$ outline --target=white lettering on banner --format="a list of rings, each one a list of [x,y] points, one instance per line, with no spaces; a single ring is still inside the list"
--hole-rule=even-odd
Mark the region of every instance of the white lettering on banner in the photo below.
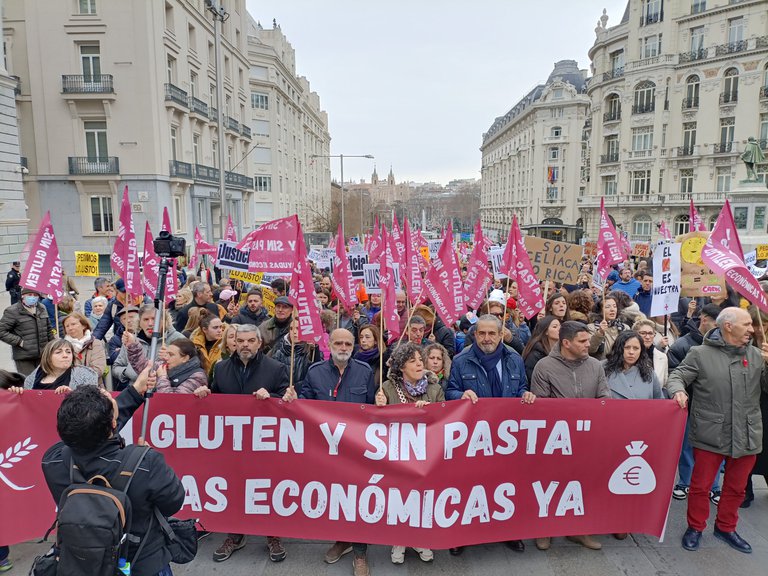
[[[380,266],[377,262],[372,264],[364,264],[363,267],[364,274],[363,278],[364,282],[364,286],[367,294],[381,294],[381,289],[379,284],[380,272]]]

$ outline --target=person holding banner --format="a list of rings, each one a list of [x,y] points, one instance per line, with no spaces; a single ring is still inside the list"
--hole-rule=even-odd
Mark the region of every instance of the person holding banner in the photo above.
[[[55,338],[51,321],[46,309],[41,302],[41,294],[33,289],[22,288],[20,301],[6,308],[0,320],[0,340],[12,346],[12,356],[16,366],[16,371],[26,376],[32,373],[40,362],[44,347]]]
[[[291,324],[290,332],[278,341],[268,355],[275,360],[286,366],[290,372],[292,363],[293,384],[300,394],[309,367],[316,362],[322,361],[322,354],[319,349],[314,343],[299,341],[299,321],[295,318]]]
[[[99,385],[103,386],[103,376],[106,369],[106,354],[103,342],[92,337],[89,321],[82,314],[74,312],[63,319],[64,339],[72,344],[75,354],[75,365],[85,366],[93,370],[98,376]]]
[[[724,458],[726,463],[721,496],[715,521],[714,536],[740,552],[751,553],[752,547],[736,532],[739,506],[744,502],[746,484],[758,455],[762,450],[762,420],[760,406],[760,391],[768,392],[768,374],[765,363],[768,358],[768,344],[763,344],[762,350],[750,344],[755,330],[749,312],[732,306],[720,312],[716,321],[717,327],[706,335],[702,346],[693,347],[678,368],[669,376],[667,389],[683,409],[687,405],[689,394],[696,399],[690,415],[690,439],[694,453],[694,466],[688,498],[687,529],[682,539],[682,546],[687,550],[697,550],[710,513],[708,492]]]
[[[27,376],[24,382],[24,389],[41,390],[53,390],[57,394],[65,394],[81,386],[98,386],[98,375],[89,368],[76,365],[74,349],[70,343],[62,339],[57,339],[48,343],[43,351],[39,366],[31,374]],[[11,389],[11,391],[20,391]]]

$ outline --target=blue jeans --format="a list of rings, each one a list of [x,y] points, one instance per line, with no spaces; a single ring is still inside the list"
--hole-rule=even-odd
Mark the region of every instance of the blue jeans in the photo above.
[[[678,464],[678,472],[679,478],[677,484],[679,486],[686,487],[690,487],[691,478],[694,464],[693,453],[693,449],[688,438],[690,423],[690,416],[687,416],[686,428]],[[711,490],[716,491],[720,491],[720,477],[724,470],[724,461],[720,467],[718,473],[715,477]]]
[[[8,558],[9,554],[9,546],[0,546],[0,561],[2,561]]]
[[[159,572],[158,572],[156,576],[173,576],[173,574],[170,565],[168,565],[164,568]]]

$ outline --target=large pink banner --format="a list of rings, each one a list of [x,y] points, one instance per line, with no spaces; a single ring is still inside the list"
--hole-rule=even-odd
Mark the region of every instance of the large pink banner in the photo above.
[[[20,278],[20,286],[39,291],[41,295],[50,295],[54,303],[60,302],[63,296],[63,275],[61,259],[49,213],[47,211],[36,234],[28,243],[29,248],[28,257]]]

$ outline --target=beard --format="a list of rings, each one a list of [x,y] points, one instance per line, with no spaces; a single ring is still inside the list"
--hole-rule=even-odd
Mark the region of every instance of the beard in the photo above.
[[[349,352],[339,352],[331,351],[331,356],[334,361],[342,364],[346,364],[350,359],[353,353]]]
[[[249,361],[255,357],[255,353],[254,353],[249,350],[242,350],[237,353],[240,360],[244,362],[248,362]]]
[[[498,343],[490,343],[486,344],[478,343],[478,347],[486,354],[491,354],[496,351],[498,347]]]

